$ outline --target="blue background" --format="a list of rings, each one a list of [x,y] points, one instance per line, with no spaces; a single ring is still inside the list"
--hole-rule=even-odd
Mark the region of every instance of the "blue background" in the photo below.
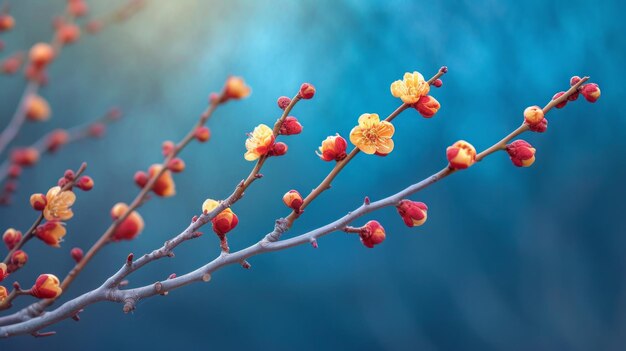
[[[270,160],[263,171],[264,175],[234,208],[241,222],[230,236],[231,249],[247,247],[273,228],[274,219],[287,214],[280,197],[291,187],[307,194],[333,166],[318,160],[313,152],[328,134],[347,135],[361,113],[374,112],[386,117],[400,102],[389,95],[389,83],[416,69],[430,78],[442,64],[450,67],[442,88],[432,91],[443,107],[434,119],[426,120],[410,109],[396,120],[395,151],[386,159],[360,154],[296,224],[289,236],[313,229],[339,217],[360,204],[365,194],[377,200],[425,177],[445,166],[445,148],[458,139],[467,139],[481,151],[519,125],[524,107],[548,102],[555,92],[566,89],[571,75],[588,75],[603,88],[601,101],[592,105],[582,99],[551,113],[548,133],[522,136],[537,148],[537,161],[531,168],[517,169],[503,152],[412,197],[429,205],[429,221],[421,228],[406,228],[392,207],[362,219],[379,219],[387,230],[387,241],[374,249],[365,249],[356,238],[338,232],[320,240],[318,250],[302,247],[252,258],[250,271],[232,265],[216,273],[209,284],[188,286],[164,296],[141,301],[135,313],[124,315],[119,304],[103,303],[87,308],[78,324],[70,319],[52,327],[59,335],[43,340],[27,336],[0,341],[2,350],[33,349],[259,349],[564,350],[618,350],[626,343],[626,273],[624,203],[624,100],[626,9],[621,1],[335,1],[245,1],[155,0],[134,18],[66,49],[50,69],[51,83],[41,92],[51,103],[55,116],[45,124],[26,126],[15,144],[28,144],[51,127],[68,127],[94,119],[115,104],[122,107],[126,118],[111,127],[105,139],[70,145],[58,155],[45,157],[37,167],[24,173],[13,206],[0,209],[2,227],[27,228],[35,217],[28,204],[29,193],[46,190],[66,168],[75,168],[85,159],[97,185],[91,193],[80,193],[63,247],[55,250],[35,241],[29,244],[30,264],[12,277],[27,285],[44,271],[64,276],[73,264],[68,253],[73,246],[88,247],[110,224],[109,210],[115,202],[132,200],[137,192],[132,180],[134,172],[160,161],[161,141],[183,137],[205,107],[207,94],[218,89],[229,74],[243,75],[254,91],[248,99],[221,107],[209,124],[214,134],[209,144],[193,144],[182,153],[188,169],[176,177],[178,196],[151,201],[140,210],[148,226],[138,240],[106,246],[62,300],[96,287],[120,266],[129,252],[146,253],[184,229],[205,198],[225,198],[254,165],[243,159],[245,134],[259,123],[272,123],[281,114],[274,103],[279,95],[293,96],[302,82],[309,81],[318,89],[314,99],[300,103],[293,112],[305,126],[303,134],[286,139],[290,147],[287,156]],[[50,38],[50,14],[61,13],[64,1],[22,0],[13,5],[16,30],[3,36],[8,52]],[[133,287],[194,269],[219,254],[217,241],[207,228],[205,236],[176,250],[176,258],[155,263],[130,278]],[[5,125],[26,83],[17,77],[0,77],[0,115]],[[105,13],[122,1],[88,1],[94,13]]]

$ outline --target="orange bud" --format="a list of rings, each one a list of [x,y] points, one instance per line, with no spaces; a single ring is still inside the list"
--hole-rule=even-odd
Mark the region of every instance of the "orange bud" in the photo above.
[[[70,254],[71,256],[77,263],[81,261],[84,255],[83,250],[77,247],[71,249]]]
[[[238,223],[238,217],[234,214],[230,208],[228,208],[220,213],[211,220],[213,227],[214,232],[220,237],[225,235],[236,227]]]
[[[427,218],[427,212],[428,208],[425,203],[420,202],[416,202],[408,200],[401,200],[397,207],[398,212],[402,218],[405,224],[409,227],[413,227],[420,226],[426,222]]]
[[[88,132],[91,137],[98,138],[102,137],[106,131],[106,126],[104,123],[100,122],[96,122],[89,126]]]
[[[544,113],[542,109],[538,106],[529,106],[531,107],[527,107],[524,111],[524,117],[525,123],[529,125],[530,126],[534,126],[540,124],[544,118]]]
[[[346,155],[347,141],[338,134],[335,136],[330,136],[325,139],[319,149],[316,153],[322,160],[327,161],[340,161],[346,158],[347,154]]]
[[[316,90],[314,86],[308,83],[303,83],[300,88],[299,92],[299,96],[304,99],[309,99],[313,98],[316,92]]]
[[[5,244],[9,250],[12,250],[22,239],[22,233],[19,231],[13,228],[9,228],[4,232],[3,237],[2,237]]]
[[[144,227],[144,222],[142,217],[136,211],[132,211],[123,222],[118,225],[111,235],[111,239],[114,241],[127,240],[131,240],[141,233]],[[112,218],[116,220],[125,214],[129,208],[125,203],[118,203],[112,208],[111,213]]]
[[[469,167],[475,163],[476,157],[476,151],[474,147],[470,144],[464,140],[460,140],[451,146],[447,148],[446,154],[449,162],[449,167],[455,169],[465,169]]]
[[[37,95],[33,95],[28,98],[26,102],[26,116],[28,120],[33,121],[44,121],[50,118],[51,111],[48,102],[42,97]]]
[[[566,92],[562,91],[557,93],[552,97],[552,100],[556,100],[565,94],[565,93]],[[568,99],[565,99],[564,101],[554,106],[557,108],[560,109],[566,106]]]
[[[46,66],[53,60],[55,55],[54,50],[50,44],[44,43],[37,43],[31,48],[29,52],[29,56],[30,62],[34,65],[38,67]]]
[[[7,289],[3,286],[0,286],[0,303],[3,303],[6,298],[8,297],[8,293]]]
[[[28,255],[22,250],[17,250],[15,251],[14,251],[11,257],[11,264],[12,264],[18,268],[22,267],[27,263],[28,259]]]
[[[20,166],[16,164],[12,164],[9,166],[8,173],[8,177],[11,178],[18,178],[21,174],[22,170],[21,166]]]
[[[5,13],[1,13],[3,14],[0,14],[0,32],[7,31],[11,30],[14,26],[15,22],[14,18],[10,15]]]
[[[36,193],[31,195],[30,199],[30,203],[33,209],[37,211],[43,211],[45,208],[47,204],[47,199],[45,195],[40,193]]]
[[[250,87],[248,87],[243,79],[239,77],[229,77],[225,83],[224,92],[224,101],[231,99],[241,99],[249,96],[251,91]]]
[[[24,148],[17,148],[11,152],[11,161],[15,164],[22,166],[31,166],[35,164],[39,159],[39,152],[36,148],[32,147],[28,147]]]
[[[55,247],[60,247],[60,243],[62,242],[63,238],[66,234],[66,230],[64,226],[64,223],[56,220],[52,220],[54,221],[49,221],[44,224],[37,227],[35,233],[38,238],[48,245]]]
[[[88,11],[88,7],[86,3],[84,1],[78,0],[73,0],[68,3],[68,11],[72,16],[77,17],[81,17],[86,15]]]
[[[601,93],[600,89],[598,85],[594,83],[589,83],[591,84],[586,84],[582,86],[580,91],[587,101],[594,103],[600,98],[601,94]]]
[[[287,116],[289,117],[286,117],[281,126],[279,132],[279,134],[286,135],[295,135],[301,133],[303,128],[302,126],[296,118],[292,116]]]
[[[55,298],[61,295],[62,291],[59,279],[55,275],[49,274],[41,274],[37,279],[35,283],[31,289],[32,296],[42,299]]]
[[[158,178],[154,184],[152,190],[156,195],[164,197],[170,197],[175,195],[175,185],[170,171],[166,169]],[[153,164],[149,169],[148,174],[149,178],[155,177],[163,168],[163,166],[159,164]]]
[[[167,166],[169,170],[175,173],[179,173],[185,170],[185,163],[182,159],[178,158],[175,158],[169,161]]]
[[[79,40],[81,34],[80,29],[77,25],[71,24],[64,24],[57,30],[56,37],[59,42],[64,45],[70,44],[74,43]]]
[[[134,176],[134,180],[137,185],[141,188],[143,188],[147,183],[149,179],[147,174],[145,172],[141,171],[137,171]]]
[[[194,133],[194,137],[200,142],[205,142],[209,140],[211,135],[210,130],[209,128],[205,126],[201,126],[196,129]]]
[[[506,150],[509,155],[511,160],[515,166],[520,167],[528,167],[534,163],[535,159],[535,148],[533,148],[531,144],[523,140],[516,140],[506,146]]]
[[[413,106],[422,116],[426,118],[430,118],[434,116],[438,111],[440,107],[440,103],[433,97],[429,95],[421,96],[417,103],[416,102]]]
[[[47,138],[46,147],[49,152],[54,152],[67,143],[69,139],[69,135],[68,132],[62,129],[58,129],[51,132]]]
[[[278,142],[273,145],[267,155],[270,156],[281,156],[286,154],[288,149],[288,145],[283,142]]]
[[[295,190],[291,190],[284,194],[283,199],[284,204],[288,207],[292,209],[298,214],[303,203],[303,199],[299,192]]]
[[[104,26],[103,22],[99,20],[92,20],[87,23],[86,28],[87,32],[91,34],[95,34],[101,31]]]
[[[169,141],[164,141],[162,144],[162,152],[163,156],[167,157],[168,156],[173,152],[175,148],[175,144],[171,141],[167,140]]]
[[[92,178],[88,176],[81,176],[75,184],[78,188],[84,191],[90,191],[94,186],[94,182]]]
[[[291,99],[290,98],[285,96],[282,96],[278,98],[277,103],[278,107],[282,110],[284,110],[291,103]]]
[[[238,219],[237,217],[230,208],[226,208],[212,219],[213,230],[218,236],[223,237],[227,233],[236,227],[238,223]],[[203,213],[210,213],[214,210],[219,206],[220,202],[212,199],[206,199],[202,205],[202,209]]]
[[[23,53],[19,52],[7,58],[2,62],[0,69],[1,72],[5,74],[13,74],[17,72],[19,70],[23,63]]]
[[[0,282],[2,282],[5,278],[9,276],[7,264],[0,262]]]
[[[385,240],[386,235],[385,230],[381,224],[378,221],[372,220],[367,222],[360,232],[359,234],[361,241],[366,247],[371,248],[381,243]]]

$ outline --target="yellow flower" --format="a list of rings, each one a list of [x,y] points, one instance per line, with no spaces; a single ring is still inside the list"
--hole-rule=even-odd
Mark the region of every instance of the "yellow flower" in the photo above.
[[[244,156],[246,160],[253,161],[266,154],[270,151],[275,141],[275,137],[271,128],[264,124],[259,124],[249,136],[245,144],[247,151]]]
[[[404,74],[403,80],[397,80],[391,84],[391,92],[394,97],[400,98],[404,103],[411,104],[417,103],[421,96],[424,96],[428,94],[430,89],[430,85],[425,80],[422,74],[418,72],[408,73],[408,72]]]
[[[372,154],[376,153],[384,155],[388,154],[394,149],[394,143],[391,137],[393,136],[395,129],[393,125],[386,121],[380,121],[378,114],[362,114],[358,120],[359,125],[353,128],[350,134],[350,141],[358,148],[366,154]]]
[[[56,186],[49,189],[48,193],[46,194],[47,204],[43,211],[44,216],[48,221],[57,220],[65,221],[73,218],[73,213],[70,207],[74,204],[76,197],[72,191],[61,191],[60,186]]]

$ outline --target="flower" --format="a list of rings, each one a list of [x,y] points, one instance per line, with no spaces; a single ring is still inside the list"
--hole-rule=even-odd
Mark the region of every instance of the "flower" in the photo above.
[[[301,133],[303,128],[302,126],[296,118],[292,116],[287,116],[281,125],[279,132],[279,134],[284,135],[294,135],[299,134]]]
[[[8,228],[4,233],[2,237],[3,240],[8,249],[11,250],[22,240],[22,233],[19,231],[13,228]]]
[[[455,169],[465,169],[469,167],[475,163],[476,159],[476,151],[474,147],[470,144],[464,140],[460,140],[451,146],[447,148],[446,154],[449,162],[449,167]]]
[[[49,274],[41,274],[37,279],[35,283],[31,289],[31,294],[35,297],[42,299],[47,298],[55,298],[62,294],[62,290],[59,279],[55,275]]]
[[[226,234],[237,226],[238,222],[238,218],[230,208],[227,208],[218,214],[211,220],[214,232],[222,239]],[[203,213],[209,213],[213,211],[221,202],[211,199],[204,200],[202,207]]]
[[[544,118],[544,113],[542,109],[538,106],[529,106],[531,107],[527,107],[524,111],[524,119],[526,124],[530,126],[535,126],[541,123]]]
[[[408,227],[413,227],[420,226],[426,222],[427,218],[427,212],[428,208],[425,203],[420,202],[416,202],[404,199],[400,201],[400,202],[397,206],[397,210],[404,222]]]
[[[381,154],[388,154],[394,149],[394,143],[391,138],[395,131],[394,125],[386,121],[380,121],[378,114],[366,114],[361,115],[358,120],[358,125],[351,130],[350,135],[350,141],[358,148],[366,154],[374,154],[377,152]]]
[[[71,207],[74,203],[76,199],[75,194],[71,191],[66,190],[61,192],[61,187],[56,186],[51,188],[50,188],[46,195],[47,204],[43,211],[44,217],[49,221],[56,220],[67,221],[73,217],[73,213]]]
[[[62,146],[68,142],[69,136],[68,132],[62,129],[57,129],[52,131],[47,138],[46,143],[46,147],[49,152],[53,152],[57,150]]]
[[[404,74],[403,80],[397,80],[391,84],[391,92],[394,97],[399,98],[406,104],[415,104],[423,96],[427,95],[430,89],[430,85],[425,80],[422,74],[416,72],[410,73],[408,72]]]
[[[594,83],[589,83],[591,84],[586,84],[582,86],[580,91],[584,98],[589,102],[594,103],[600,98],[601,94],[601,93],[600,89],[598,85]]]
[[[60,247],[60,244],[63,238],[66,234],[66,230],[63,223],[59,221],[53,220],[55,221],[49,221],[44,224],[37,227],[35,233],[38,238],[48,245],[55,247]]]
[[[422,116],[426,118],[431,118],[437,113],[440,108],[440,103],[433,97],[429,95],[425,95],[420,98],[417,103],[413,105]]]
[[[115,229],[111,235],[111,240],[115,241],[126,240],[131,240],[141,233],[144,227],[144,223],[143,219],[138,212],[132,211]],[[124,215],[130,208],[124,203],[116,203],[111,210],[111,215],[114,220],[116,220]]]
[[[244,155],[244,158],[249,161],[253,161],[268,153],[271,149],[275,141],[275,137],[271,128],[264,124],[259,124],[253,131],[249,136],[245,144],[247,151]]]
[[[316,90],[314,86],[309,83],[303,83],[300,88],[299,92],[299,96],[304,99],[312,99],[315,94]]]
[[[47,204],[47,200],[46,196],[40,193],[36,193],[31,195],[30,199],[30,203],[33,209],[37,211],[43,211],[45,208]]]
[[[176,194],[175,188],[175,184],[170,171],[165,169],[155,182],[151,190],[157,195],[163,197],[170,197]],[[159,164],[154,164],[148,169],[148,174],[149,178],[152,178],[162,171],[163,166]]]
[[[224,92],[224,101],[231,99],[241,99],[246,97],[250,95],[251,91],[250,87],[248,87],[243,79],[239,77],[229,77],[225,83]]]
[[[535,159],[535,148],[533,148],[531,144],[523,140],[516,140],[506,146],[506,150],[509,155],[511,160],[515,166],[520,167],[528,167],[534,163]]]
[[[10,259],[11,264],[12,264],[18,268],[22,267],[27,263],[28,259],[28,255],[22,250],[17,250],[12,253],[11,260]]]
[[[38,95],[31,95],[26,101],[26,116],[28,120],[33,121],[44,121],[50,118],[50,107],[48,103],[45,99]]]
[[[300,209],[303,203],[303,199],[301,195],[298,191],[294,190],[291,190],[284,194],[283,199],[284,204],[288,207],[294,210],[295,213],[300,213]]]
[[[0,303],[3,303],[6,298],[8,297],[8,293],[7,289],[3,286],[0,286]]]
[[[338,134],[335,136],[330,136],[325,139],[319,149],[316,153],[322,160],[327,161],[340,161],[346,158],[347,154],[346,155],[347,141]]]
[[[360,232],[359,234],[361,241],[366,247],[371,248],[381,243],[385,240],[386,235],[385,230],[381,224],[378,221],[372,220],[367,222]]]
[[[9,276],[8,269],[7,265],[5,263],[1,262],[0,263],[0,282],[4,280],[5,278]]]

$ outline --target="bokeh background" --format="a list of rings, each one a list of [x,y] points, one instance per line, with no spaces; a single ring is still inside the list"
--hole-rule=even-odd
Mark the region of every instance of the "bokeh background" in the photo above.
[[[305,125],[303,134],[287,139],[290,153],[267,163],[261,179],[234,208],[241,222],[230,236],[231,249],[240,249],[255,242],[272,229],[274,220],[287,214],[280,197],[292,187],[306,194],[333,166],[318,160],[313,152],[326,136],[339,132],[346,137],[360,113],[375,112],[385,116],[400,104],[389,94],[389,84],[407,71],[418,70],[430,78],[442,64],[450,67],[442,88],[432,91],[443,107],[430,121],[409,110],[396,120],[395,151],[386,158],[359,155],[335,181],[332,189],[312,204],[288,236],[308,231],[337,218],[359,205],[365,195],[377,200],[429,175],[445,164],[445,147],[462,138],[483,150],[519,124],[524,107],[547,102],[555,92],[566,89],[571,75],[589,75],[602,87],[602,99],[593,106],[582,99],[550,114],[549,132],[523,136],[537,148],[537,162],[529,169],[514,168],[505,154],[496,154],[469,170],[453,176],[412,198],[429,204],[429,221],[421,228],[406,228],[393,209],[386,209],[361,220],[378,219],[387,228],[387,241],[374,249],[365,249],[355,237],[337,233],[321,239],[317,251],[307,246],[253,258],[249,272],[233,265],[216,273],[209,284],[188,286],[165,296],[142,301],[135,312],[126,316],[117,304],[103,303],[87,308],[80,323],[65,321],[52,327],[59,335],[45,339],[22,337],[0,341],[1,350],[197,349],[354,350],[379,349],[436,350],[620,350],[626,341],[626,273],[624,204],[625,146],[624,84],[626,53],[623,1],[493,1],[248,1],[152,0],[138,16],[67,48],[50,69],[51,83],[42,92],[54,109],[54,117],[46,124],[28,125],[15,144],[28,144],[51,127],[68,127],[92,120],[114,105],[122,107],[126,118],[111,127],[104,139],[73,144],[25,173],[12,207],[0,208],[2,227],[28,228],[35,216],[28,204],[29,193],[46,190],[66,168],[75,168],[85,159],[97,186],[79,197],[63,248],[56,250],[32,241],[28,268],[12,276],[27,285],[42,271],[64,276],[72,265],[68,250],[75,246],[87,248],[110,223],[109,208],[118,201],[130,201],[138,192],[132,180],[134,172],[160,160],[161,141],[181,138],[206,106],[206,98],[231,74],[243,76],[254,89],[249,99],[221,107],[209,124],[214,134],[209,144],[194,144],[182,153],[188,169],[176,177],[178,196],[149,202],[140,210],[148,225],[138,240],[107,246],[70,289],[63,300],[96,287],[122,264],[128,252],[146,253],[185,228],[206,197],[224,198],[254,165],[243,159],[245,134],[259,123],[272,123],[280,114],[275,102],[279,95],[293,96],[303,81],[313,82],[318,92],[313,100],[301,102],[292,113]],[[65,1],[15,0],[16,30],[2,37],[8,47],[0,56],[51,37],[51,15],[62,11]],[[153,264],[131,278],[134,287],[197,268],[218,254],[217,239],[207,230],[205,236],[176,250],[176,258]],[[6,125],[26,82],[17,77],[0,77],[0,119]],[[105,13],[120,4],[121,0],[89,0],[93,14]]]

